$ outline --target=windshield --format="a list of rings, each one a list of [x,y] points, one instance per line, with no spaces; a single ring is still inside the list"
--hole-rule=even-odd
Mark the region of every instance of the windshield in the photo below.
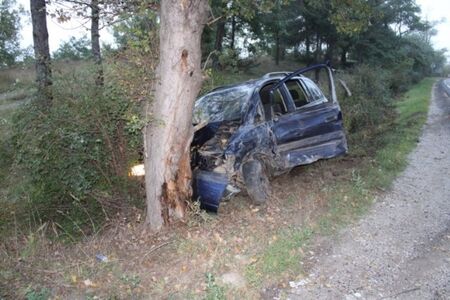
[[[193,114],[193,123],[198,124],[204,122],[214,122],[227,121],[240,120],[247,107],[253,89],[251,85],[247,84],[237,86],[217,91],[214,91],[205,95],[196,101]]]

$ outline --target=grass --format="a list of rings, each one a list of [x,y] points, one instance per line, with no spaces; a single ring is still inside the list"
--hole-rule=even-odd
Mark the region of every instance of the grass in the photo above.
[[[303,248],[310,238],[312,234],[311,228],[306,228],[302,229],[298,228],[289,228],[281,230],[270,238],[265,247],[257,257],[255,263],[250,265],[246,269],[246,276],[250,284],[257,287],[261,285],[263,282],[272,281],[275,277],[277,280],[288,275],[293,275],[298,274],[301,270],[299,262],[300,262],[303,255]]]
[[[6,178],[9,172],[9,168],[11,163],[12,156],[11,147],[8,142],[10,139],[11,131],[10,133],[10,128],[13,110],[14,109],[5,109],[0,111],[0,136],[2,137],[0,141],[0,191],[6,182]]]
[[[411,150],[415,148],[423,126],[426,122],[431,88],[435,80],[431,78],[427,78],[407,92],[395,105],[398,115],[394,123],[394,129],[388,132],[384,137],[386,146],[379,150],[375,157],[375,166],[368,170],[368,179],[370,188],[378,187],[383,188],[389,187],[394,178],[407,166],[407,156]]]
[[[0,93],[4,93],[16,90],[33,85],[35,78],[34,64],[27,66],[19,66],[11,68],[5,69],[0,69]]]

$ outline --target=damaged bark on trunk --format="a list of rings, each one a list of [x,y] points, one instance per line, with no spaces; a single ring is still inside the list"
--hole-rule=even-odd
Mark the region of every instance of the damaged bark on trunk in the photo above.
[[[163,224],[169,224],[171,220],[184,217],[186,208],[186,201],[191,199],[192,192],[191,183],[190,146],[193,134],[192,117],[193,105],[200,89],[202,80],[201,65],[201,35],[208,16],[208,0],[162,0],[161,5],[160,51],[160,60],[158,68],[158,77],[156,81],[154,101],[151,108],[147,112],[147,117],[153,121],[144,128],[145,166],[145,183],[147,199],[147,213],[146,222],[153,231],[161,228]]]

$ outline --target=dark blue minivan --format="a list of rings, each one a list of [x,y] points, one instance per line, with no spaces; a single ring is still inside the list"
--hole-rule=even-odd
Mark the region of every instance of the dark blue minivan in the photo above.
[[[347,143],[343,127],[342,114],[336,95],[332,69],[326,64],[319,64],[292,72],[269,73],[259,79],[234,85],[217,88],[198,99],[195,104],[193,121],[196,131],[193,139],[191,164],[194,174],[194,194],[204,208],[211,211],[217,211],[221,199],[231,196],[241,191],[246,191],[252,200],[258,204],[265,203],[270,196],[269,178],[288,171],[294,167],[311,163],[321,159],[331,158],[347,153]]]

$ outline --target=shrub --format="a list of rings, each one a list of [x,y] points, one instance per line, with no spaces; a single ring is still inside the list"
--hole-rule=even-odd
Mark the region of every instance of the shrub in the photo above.
[[[50,220],[63,223],[64,230],[86,234],[86,225],[95,230],[96,225],[121,208],[130,204],[129,200],[136,196],[138,191],[127,175],[130,163],[138,159],[138,153],[141,147],[141,132],[135,130],[136,118],[136,107],[113,82],[107,82],[103,89],[97,88],[93,83],[92,73],[88,68],[55,80],[53,105],[51,109],[45,112],[33,101],[23,107],[14,117],[14,126],[15,164],[25,176],[26,180],[20,196],[28,199],[34,210],[39,212],[42,222]]]
[[[344,115],[344,125],[349,134],[351,145],[357,144],[363,146],[368,146],[374,139],[374,132],[378,127],[392,111],[391,92],[389,88],[391,76],[389,72],[383,70],[377,67],[362,65],[338,75],[336,79],[342,79],[348,86],[352,94],[350,97],[346,96],[344,90],[338,82],[337,85],[338,96]]]

